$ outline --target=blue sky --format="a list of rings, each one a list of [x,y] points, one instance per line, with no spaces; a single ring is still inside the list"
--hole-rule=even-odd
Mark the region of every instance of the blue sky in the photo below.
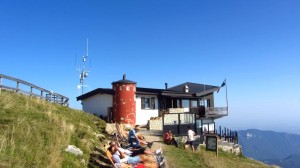
[[[278,130],[295,130],[300,127],[299,121],[300,115],[300,80],[299,76],[300,68],[300,9],[300,2],[296,0],[229,0],[209,1],[191,0],[187,1],[161,0],[72,0],[67,1],[53,0],[38,1],[34,0],[23,1],[14,0],[0,2],[0,73],[18,78],[70,97],[70,107],[81,108],[80,102],[75,101],[80,92],[76,89],[79,81],[76,65],[80,66],[80,58],[85,54],[87,37],[89,41],[89,57],[92,61],[90,74],[86,81],[89,87],[85,90],[89,91],[100,87],[111,88],[111,82],[121,79],[125,72],[128,79],[136,81],[139,87],[164,88],[164,83],[168,82],[170,87],[187,81],[215,85],[220,85],[226,77],[227,81],[229,105],[229,116],[216,123],[236,129],[254,128]],[[226,106],[224,89],[219,93],[215,95],[217,106]]]

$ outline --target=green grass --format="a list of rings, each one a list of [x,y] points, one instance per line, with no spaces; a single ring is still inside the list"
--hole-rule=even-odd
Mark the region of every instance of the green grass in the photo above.
[[[62,167],[66,168],[87,167],[89,162],[90,154],[95,146],[100,146],[103,144],[95,134],[102,133],[105,129],[105,122],[92,115],[66,107],[50,103],[40,99],[19,94],[14,92],[2,91],[0,95],[0,167],[7,168],[13,167],[16,168],[30,167],[28,168],[55,168]],[[204,148],[194,153],[189,150],[182,149],[182,144],[180,144],[181,148],[176,148],[173,146],[165,146],[164,153],[171,168],[209,167],[214,168],[245,168],[249,167],[260,168],[270,167],[269,166],[242,156],[238,156],[221,151],[220,150],[218,159],[214,152],[207,152]],[[75,156],[64,151],[67,145],[75,145],[83,151],[83,156]]]
[[[262,163],[242,156],[220,151],[219,150],[218,157],[217,157],[215,152],[207,151],[203,147],[195,152],[193,153],[190,148],[190,150],[185,150],[181,147],[177,148],[169,145],[164,148],[164,155],[166,156],[168,164],[170,168],[188,168],[192,167],[203,168],[262,168],[273,167]]]
[[[47,102],[41,99],[11,92],[6,91],[2,91],[0,95],[0,167],[65,167],[87,167],[90,154],[93,148],[101,143],[95,134],[102,133],[105,127],[105,122],[92,115],[89,115],[81,111]],[[75,156],[64,151],[68,144],[74,145],[81,149],[85,155],[82,156]]]

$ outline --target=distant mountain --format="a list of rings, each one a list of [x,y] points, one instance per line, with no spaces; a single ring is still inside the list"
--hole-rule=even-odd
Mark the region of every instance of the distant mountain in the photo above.
[[[272,159],[264,160],[264,162],[268,164],[272,164],[277,165],[284,168],[299,168],[300,166],[300,155],[299,155],[293,154],[295,155],[291,155],[283,159]]]
[[[251,158],[262,161],[268,164],[273,164],[278,165],[285,168],[294,167],[300,167],[300,135],[296,134],[284,133],[280,132],[268,131],[264,131],[253,129],[238,131],[239,135],[239,142],[242,146],[243,152],[244,155]]]

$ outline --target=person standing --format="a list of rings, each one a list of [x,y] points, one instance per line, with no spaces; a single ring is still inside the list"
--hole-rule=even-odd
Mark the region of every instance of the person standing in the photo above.
[[[187,132],[187,138],[186,145],[189,145],[192,149],[193,153],[195,151],[194,147],[194,143],[193,145],[195,138],[194,139],[195,132],[189,127],[191,126],[187,126],[188,131]],[[186,149],[186,146],[185,147]]]

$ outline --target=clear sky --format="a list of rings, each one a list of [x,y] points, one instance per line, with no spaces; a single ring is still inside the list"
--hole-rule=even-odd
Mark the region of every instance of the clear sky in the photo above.
[[[238,129],[255,128],[277,130],[300,129],[300,19],[300,0],[189,0],[185,1],[169,0],[45,0],[13,0],[0,2],[0,73],[22,79],[39,86],[70,97],[70,108],[81,108],[80,102],[75,101],[78,94],[79,75],[75,65],[80,66],[80,59],[85,54],[87,37],[89,41],[89,57],[91,61],[91,71],[85,82],[90,86],[85,90],[90,91],[99,87],[111,88],[111,82],[121,79],[125,72],[128,79],[136,81],[139,87],[163,88],[166,81],[172,86],[186,82],[202,83],[219,86],[227,78],[229,109],[229,116],[217,121],[218,124]],[[225,90],[223,89],[216,95],[216,106],[225,106]]]

